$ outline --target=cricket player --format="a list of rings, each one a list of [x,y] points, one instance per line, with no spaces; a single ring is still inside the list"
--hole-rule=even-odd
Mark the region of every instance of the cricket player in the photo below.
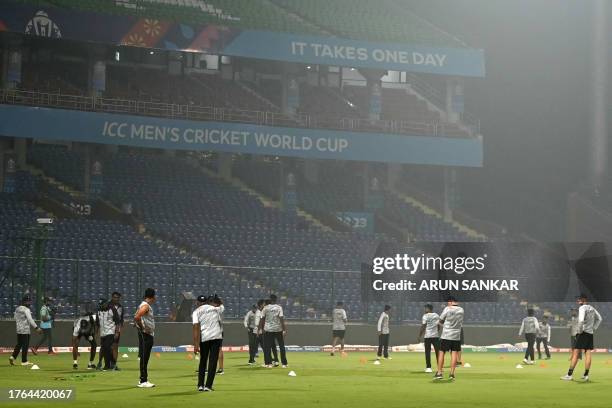
[[[382,355],[386,359],[391,359],[388,353],[389,342],[390,332],[389,325],[389,321],[391,306],[385,304],[384,309],[379,318],[377,325],[377,329],[379,341],[378,349],[377,354],[377,359],[378,361]]]
[[[262,311],[262,315],[259,326],[259,333],[263,334],[264,338],[264,368],[271,368],[278,365],[278,363],[273,365],[272,354],[272,349],[276,347],[275,343],[278,342],[281,357],[282,367],[286,368],[288,365],[284,340],[287,334],[287,326],[285,321],[282,307],[276,303],[277,297],[273,293],[270,297],[270,303],[265,306]]]
[[[156,301],[156,294],[155,290],[151,288],[146,288],[144,295],[144,299],[139,306],[134,318],[134,323],[138,331],[140,364],[140,380],[137,386],[140,388],[151,388],[156,385],[148,381],[148,364],[154,341],[155,324],[154,313],[152,306]]]
[[[252,365],[255,364],[255,356],[257,352],[258,345],[257,336],[257,330],[256,317],[257,307],[254,303],[251,308],[247,313],[244,318],[243,324],[247,332],[249,344],[249,356],[248,365]]]
[[[332,312],[332,350],[330,354],[332,356],[334,356],[336,348],[337,343],[340,342],[340,348],[341,354],[344,350],[345,341],[344,341],[346,329],[347,317],[346,311],[343,307],[343,302],[337,302],[336,308]]]
[[[541,344],[543,344],[546,356],[546,360],[549,360],[551,357],[549,346],[551,335],[551,327],[548,321],[548,316],[544,316],[539,324],[539,329],[537,333],[536,343],[538,355],[538,359],[541,360],[542,358],[541,348]]]
[[[223,318],[224,308],[222,300],[215,294],[207,299],[206,303],[197,308],[194,314],[197,320],[193,331],[194,353],[201,352],[199,365],[198,382],[197,386],[199,392],[209,392],[214,391],[213,386],[214,380],[217,373],[217,365],[222,344],[223,338]]]
[[[461,350],[461,331],[464,319],[464,310],[459,306],[457,300],[451,296],[447,300],[447,305],[440,316],[439,325],[443,326],[440,344],[440,350],[438,356],[438,364],[437,371],[434,377],[435,381],[443,379],[443,373],[444,361],[446,352],[451,352],[451,366],[449,380],[455,380],[455,372],[458,359],[458,354]]]
[[[585,371],[582,380],[589,381],[589,373],[591,365],[592,356],[591,355],[594,348],[594,333],[602,322],[602,318],[598,311],[592,306],[588,304],[587,296],[583,294],[577,297],[577,302],[579,306],[578,313],[578,331],[575,348],[572,354],[572,358],[567,375],[560,378],[563,380],[569,381],[573,380],[573,373],[578,361],[578,355],[580,351],[584,351]]]
[[[432,373],[431,362],[431,349],[433,345],[436,360],[437,362],[440,343],[440,329],[439,324],[440,316],[436,313],[433,312],[433,306],[427,303],[424,307],[425,314],[422,317],[422,323],[417,341],[419,344],[422,340],[424,343],[426,365],[425,372],[428,373]]]
[[[570,312],[570,318],[567,324],[570,334],[570,345],[571,351],[569,359],[571,362],[572,355],[575,348],[576,343],[576,339],[578,332],[579,328],[578,313],[578,309],[572,308]],[[580,350],[578,358],[581,360],[582,358],[582,353]]]
[[[16,308],[14,315],[16,325],[17,343],[12,354],[9,358],[10,365],[15,365],[15,360],[21,351],[22,357],[21,366],[29,366],[33,364],[28,361],[28,351],[30,339],[31,327],[39,334],[42,334],[42,329],[40,329],[32,317],[30,307],[32,302],[29,295],[24,295],[21,302],[21,305]]]
[[[535,356],[534,346],[536,339],[537,334],[540,329],[539,323],[537,319],[534,315],[534,310],[530,308],[527,311],[527,316],[523,320],[518,334],[520,338],[524,334],[527,343],[527,349],[524,356],[523,363],[530,365],[534,364]]]

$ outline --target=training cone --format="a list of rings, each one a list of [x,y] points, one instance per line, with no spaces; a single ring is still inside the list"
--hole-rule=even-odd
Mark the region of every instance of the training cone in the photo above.
[[[160,358],[161,356],[162,355],[158,352],[156,352],[155,355],[156,358]]]
[[[288,374],[288,376],[295,377],[298,375],[293,371],[290,371]]]
[[[31,366],[31,370],[38,370],[41,368],[37,365],[35,364]]]
[[[120,357],[124,358],[128,358],[128,354],[124,354]]]
[[[466,363],[462,365],[464,366],[462,367],[467,368],[471,368],[471,364],[467,363]]]
[[[346,352],[342,352],[341,355],[342,358],[344,358],[348,357],[348,354]]]
[[[379,360],[376,360],[374,363],[374,365],[380,365],[381,364]]]
[[[360,360],[360,364],[364,364],[363,365],[367,363],[367,359],[365,357],[361,357]]]
[[[194,358],[192,354],[191,353],[187,353],[186,355],[186,359],[191,360],[195,359]]]
[[[517,364],[516,367],[517,369],[521,369],[524,367],[520,364]]]
[[[543,363],[540,363],[539,367],[542,368],[548,368],[548,365],[546,363],[542,362]]]

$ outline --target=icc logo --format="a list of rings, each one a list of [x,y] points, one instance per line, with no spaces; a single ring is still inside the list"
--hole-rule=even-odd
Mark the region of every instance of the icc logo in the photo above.
[[[46,12],[42,11],[38,11],[35,16],[27,23],[25,32],[26,34],[50,38],[62,38],[61,32],[59,28],[48,16]]]

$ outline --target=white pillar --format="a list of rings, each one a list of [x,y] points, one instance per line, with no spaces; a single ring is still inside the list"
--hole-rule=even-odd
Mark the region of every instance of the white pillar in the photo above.
[[[462,78],[448,78],[447,81],[446,104],[446,110],[448,121],[454,123],[459,121],[464,111],[464,86]]]
[[[8,53],[7,69],[6,78],[6,89],[15,89],[21,84],[22,80],[22,54],[20,50],[10,50]]]
[[[452,168],[444,168],[444,204],[443,217],[445,221],[450,222],[453,220],[453,210],[455,205],[456,195],[456,170]]]
[[[93,96],[102,96],[106,90],[106,62],[99,60],[94,63],[92,69],[91,81],[90,88],[90,94]]]

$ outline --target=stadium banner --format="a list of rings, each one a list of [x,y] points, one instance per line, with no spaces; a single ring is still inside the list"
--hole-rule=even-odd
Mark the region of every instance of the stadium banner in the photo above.
[[[483,151],[482,140],[475,138],[454,138],[324,130],[320,129],[288,128],[224,122],[201,122],[140,116],[9,105],[0,104],[0,135],[11,137],[32,138],[44,140],[58,140],[167,149],[213,151],[320,159],[350,160],[456,166],[479,167],[483,165]]]
[[[505,346],[468,346],[462,346],[462,352],[467,353],[524,353],[527,347]],[[186,346],[154,346],[151,353],[193,353],[193,345]],[[332,345],[326,345],[324,346],[286,346],[286,352],[323,352],[328,353],[332,351]],[[390,347],[390,351],[401,353],[410,352],[422,353],[424,350],[423,342],[419,344],[415,344],[395,346]],[[345,345],[344,352],[376,352],[379,347],[375,345]],[[245,353],[249,352],[248,346],[222,346],[223,352],[238,352]],[[64,346],[62,347],[53,347],[53,352],[58,353],[72,353],[72,346]],[[138,353],[138,347],[119,347],[118,353]],[[568,353],[572,350],[568,348],[563,348],[549,347],[550,353]],[[0,347],[0,354],[11,354],[13,351],[13,347]],[[594,348],[593,353],[612,353],[612,349],[602,348]],[[89,353],[90,347],[78,346],[78,353]],[[100,352],[99,345],[96,350]]]
[[[463,302],[502,302],[517,298],[533,304],[548,302],[552,303],[567,302],[567,313],[579,294],[585,294],[592,302],[612,302],[612,242],[563,242],[542,244],[531,242],[420,242],[414,249],[399,253],[394,243],[382,242],[369,263],[362,263],[361,292],[363,301],[382,301],[399,303],[408,298],[414,302],[443,302],[451,296]]]
[[[374,233],[374,218],[373,213],[369,212],[337,212],[336,217],[339,221],[347,225],[356,230],[360,231],[364,231],[370,233]]]
[[[114,15],[44,6],[34,6],[8,0],[0,2],[0,28],[8,31],[49,38],[59,38],[100,43],[192,52],[203,52],[231,56],[313,64],[419,72],[454,76],[485,77],[484,51],[479,49],[426,47],[401,44],[343,39],[334,37],[314,36],[253,30],[244,30],[211,24],[197,27],[185,24],[126,15]]]

